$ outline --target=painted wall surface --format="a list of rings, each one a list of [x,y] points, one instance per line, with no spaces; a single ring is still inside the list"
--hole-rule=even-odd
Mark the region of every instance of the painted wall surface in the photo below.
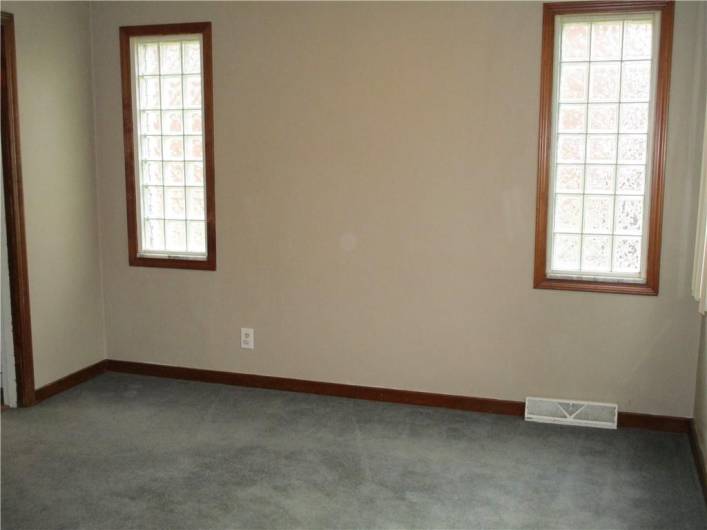
[[[296,3],[115,3],[91,4],[99,200],[109,358],[356,384],[519,400],[530,394],[618,402],[622,410],[692,417],[700,321],[689,292],[698,181],[688,167],[686,123],[691,115],[696,5],[679,3],[676,10],[660,296],[652,297],[532,290],[541,26],[541,3]],[[207,20],[213,22],[218,271],[210,272],[128,267],[118,36],[118,26]],[[250,352],[239,348],[239,327],[255,327],[256,349]]]
[[[102,359],[105,355],[96,204],[89,11],[86,3],[41,3],[3,2],[2,9],[15,15],[21,148],[35,374],[35,385],[39,387]]]

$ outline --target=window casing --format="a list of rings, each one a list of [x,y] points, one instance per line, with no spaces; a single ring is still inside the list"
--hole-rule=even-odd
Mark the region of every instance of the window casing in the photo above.
[[[121,27],[121,71],[122,75],[129,255],[131,265],[158,267],[215,270],[216,259],[215,236],[212,85],[211,37],[210,22],[151,26]]]
[[[663,175],[673,9],[671,2],[573,2],[544,5],[537,218],[536,226],[535,286],[541,288],[643,294],[658,294]]]

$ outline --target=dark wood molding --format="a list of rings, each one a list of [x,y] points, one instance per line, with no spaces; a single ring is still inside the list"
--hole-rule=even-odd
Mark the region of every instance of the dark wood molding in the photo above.
[[[210,22],[187,23],[120,27],[120,54],[125,168],[129,263],[133,266],[203,270],[216,270],[215,181],[214,140],[212,33]],[[203,260],[140,256],[138,246],[137,202],[139,198],[136,182],[137,177],[135,165],[134,136],[131,71],[130,37],[142,36],[180,35],[180,34],[201,34],[203,59],[202,72],[204,87],[203,101],[204,107],[204,166],[206,189],[206,221],[207,259]]]
[[[44,386],[37,389],[35,393],[37,402],[40,402],[69,389],[97,376],[106,371],[107,360],[103,360],[91,365],[70,374]]]
[[[393,389],[294,379],[241,373],[228,372],[115,360],[107,360],[104,368],[108,371],[221,384],[289,391],[358,399],[463,410],[524,417],[525,404],[521,401],[504,400]],[[627,412],[620,412],[618,422],[620,427],[645,429],[670,432],[685,433],[689,431],[689,419]]]
[[[674,2],[662,0],[625,1],[590,1],[545,3],[543,7],[539,133],[534,272],[534,288],[626,294],[658,295],[659,288],[665,164],[667,143],[667,126],[673,32]],[[552,111],[555,23],[555,17],[559,15],[628,12],[641,12],[658,10],[661,14],[659,49],[656,64],[658,69],[654,111],[653,148],[651,153],[650,204],[647,245],[646,281],[642,283],[556,279],[547,277],[547,246],[552,134]]]
[[[705,454],[699,443],[699,437],[694,420],[690,420],[689,436],[691,448],[697,471],[698,478],[700,482],[705,501],[707,504],[707,472]]]
[[[124,26],[120,27],[121,34],[125,33],[128,37],[137,36],[153,36],[202,34],[211,31],[211,22],[187,22],[185,23],[159,24],[149,25]]]
[[[618,426],[621,428],[636,428],[645,430],[649,430],[678,433],[688,433],[691,419],[683,417],[666,416],[629,412],[619,412],[618,417]]]
[[[313,394],[364,400],[443,408],[524,417],[525,404],[521,401],[505,400],[365,386],[307,380],[242,373],[200,369],[148,363],[106,359],[60,379],[37,390],[37,399],[41,401],[107,371],[182,380]],[[619,412],[618,422],[619,428],[632,428],[689,434],[692,419],[627,412]]]
[[[550,187],[549,174],[551,159],[552,113],[555,24],[553,11],[548,8],[548,4],[543,5],[543,24],[542,29],[540,91],[538,143],[538,155],[536,205],[535,247],[534,266],[534,287],[539,289],[546,280],[546,266],[549,192]]]
[[[242,373],[228,372],[114,360],[108,360],[106,367],[109,371],[222,384],[279,390],[378,401],[445,408],[519,416],[524,414],[524,403],[521,402],[401,390],[295,379]]]
[[[35,401],[29,284],[24,214],[18,104],[14,16],[2,11],[1,18],[1,97],[1,106],[0,113],[1,121],[3,178],[8,255],[11,307],[18,404],[22,406],[31,406]]]
[[[616,13],[626,13],[661,10],[673,4],[675,0],[591,0],[587,1],[580,1],[550,2],[543,4],[556,15],[577,14]]]
[[[656,296],[658,291],[645,283],[604,282],[594,281],[563,279],[557,279],[544,277],[534,283],[534,287],[540,289],[547,289],[573,291],[596,292],[619,294],[627,294]]]

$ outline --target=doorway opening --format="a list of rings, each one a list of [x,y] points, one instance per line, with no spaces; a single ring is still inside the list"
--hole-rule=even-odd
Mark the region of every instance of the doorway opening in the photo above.
[[[14,18],[12,14],[1,12],[0,76],[1,92],[0,124],[2,151],[2,168],[4,217],[6,238],[3,242],[3,266],[7,272],[7,285],[1,284],[0,288],[4,291],[9,287],[9,306],[11,325],[7,324],[4,315],[0,315],[3,321],[2,332],[3,357],[2,368],[3,391],[16,402],[9,405],[29,406],[35,403],[35,397],[27,259],[24,216],[20,150],[16,63]],[[14,370],[14,390],[8,367],[8,363]],[[5,354],[14,353],[14,361],[9,361]]]

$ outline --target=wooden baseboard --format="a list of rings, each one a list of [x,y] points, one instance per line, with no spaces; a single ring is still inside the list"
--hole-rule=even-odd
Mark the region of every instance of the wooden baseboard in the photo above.
[[[113,360],[106,360],[106,369],[110,371],[187,380],[288,391],[415,405],[438,407],[523,417],[525,404],[521,401],[513,401],[382,388],[304,380],[239,373],[197,369],[145,363]],[[618,422],[620,427],[683,433],[689,433],[690,418],[663,416],[626,412],[620,412]]]
[[[37,403],[80,384],[106,371],[107,360],[103,360],[68,375],[60,379],[46,385],[35,390],[35,398]]]
[[[694,420],[690,420],[690,427],[688,433],[693,456],[695,464],[705,500],[707,503],[707,476],[705,455],[699,443],[699,439]]]
[[[41,401],[107,371],[185,380],[324,395],[366,400],[445,408],[523,417],[524,413],[524,402],[393,389],[304,380],[242,373],[208,370],[107,359],[80,370],[36,390],[36,401]],[[686,418],[626,412],[620,412],[618,419],[619,427],[691,434],[691,420]]]
[[[519,416],[524,415],[524,403],[522,402],[401,390],[305,380],[240,373],[197,369],[126,361],[107,360],[107,370],[126,373],[231,385],[315,394],[349,398],[445,408]]]
[[[649,430],[678,433],[689,433],[691,419],[683,417],[664,416],[629,412],[618,412],[618,426],[622,428],[635,428]]]

